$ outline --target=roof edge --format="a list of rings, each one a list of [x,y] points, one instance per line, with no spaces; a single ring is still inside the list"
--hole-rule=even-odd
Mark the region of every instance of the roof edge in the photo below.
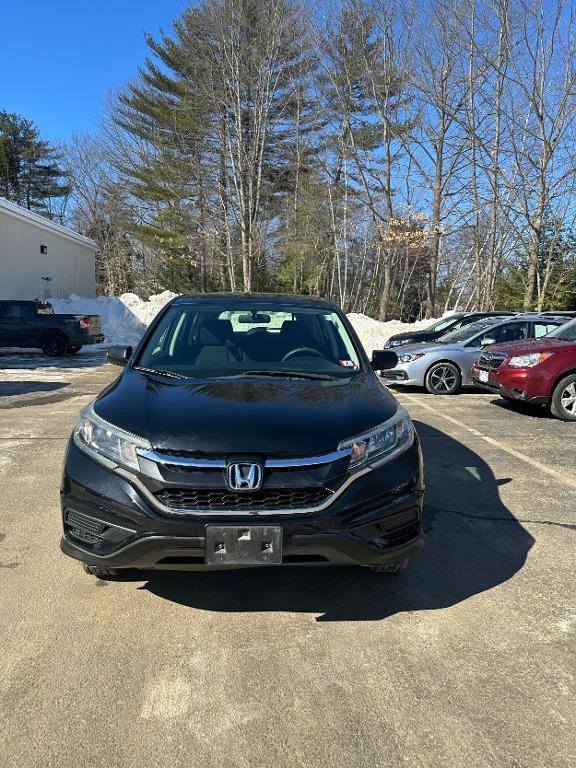
[[[42,216],[12,202],[0,196],[0,212],[4,211],[8,214],[25,221],[32,222],[39,227],[96,250],[98,249],[97,244],[92,240],[64,226],[50,220]]]
[[[269,302],[279,300],[297,303],[305,303],[317,305],[332,306],[337,306],[332,300],[321,297],[298,294],[260,292],[248,292],[250,293],[222,291],[222,292],[197,293],[181,294],[177,296],[172,300],[176,303],[184,303],[187,301],[194,301],[198,300],[213,301],[229,300]]]

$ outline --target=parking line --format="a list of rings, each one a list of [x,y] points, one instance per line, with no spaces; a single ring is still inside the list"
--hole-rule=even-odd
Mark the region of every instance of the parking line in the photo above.
[[[455,418],[444,414],[417,399],[412,395],[402,393],[402,398],[406,398],[415,405],[423,408],[433,414],[465,430],[471,434],[482,439],[489,444],[507,453],[556,479],[572,488],[576,488],[576,480],[561,472],[541,463],[534,459],[472,428]]]

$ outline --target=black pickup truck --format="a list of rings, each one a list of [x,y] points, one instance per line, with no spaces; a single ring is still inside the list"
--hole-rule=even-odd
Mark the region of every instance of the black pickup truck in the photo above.
[[[40,348],[46,354],[53,357],[76,353],[85,345],[102,343],[105,338],[102,334],[100,316],[94,315],[54,314],[52,306],[48,302],[34,301],[0,300],[0,347]]]

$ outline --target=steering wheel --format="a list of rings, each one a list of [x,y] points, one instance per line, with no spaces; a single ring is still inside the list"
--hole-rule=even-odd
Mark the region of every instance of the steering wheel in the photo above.
[[[321,358],[325,358],[318,350],[308,347],[299,347],[301,348],[296,348],[290,351],[282,358],[281,362],[285,362],[295,356],[312,354],[313,355]]]

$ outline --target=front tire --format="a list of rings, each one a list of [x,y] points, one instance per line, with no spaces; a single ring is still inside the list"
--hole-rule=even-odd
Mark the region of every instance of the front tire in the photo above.
[[[61,332],[55,331],[51,331],[44,335],[41,340],[41,349],[47,356],[54,357],[59,357],[64,355],[68,346],[67,338]]]
[[[425,387],[428,392],[435,395],[452,395],[456,394],[460,391],[462,382],[460,371],[454,364],[447,362],[439,362],[431,366],[426,375],[425,382]]]
[[[118,569],[107,568],[95,565],[91,565],[84,563],[82,565],[83,569],[86,574],[94,576],[98,578],[105,578],[117,576],[122,572]]]
[[[404,558],[404,559],[397,561],[392,562],[387,564],[381,565],[370,566],[370,570],[375,573],[379,573],[396,574],[406,569],[409,562],[409,558]]]
[[[552,395],[550,406],[550,410],[555,417],[564,421],[576,421],[576,374],[572,374],[563,378],[556,386]]]

